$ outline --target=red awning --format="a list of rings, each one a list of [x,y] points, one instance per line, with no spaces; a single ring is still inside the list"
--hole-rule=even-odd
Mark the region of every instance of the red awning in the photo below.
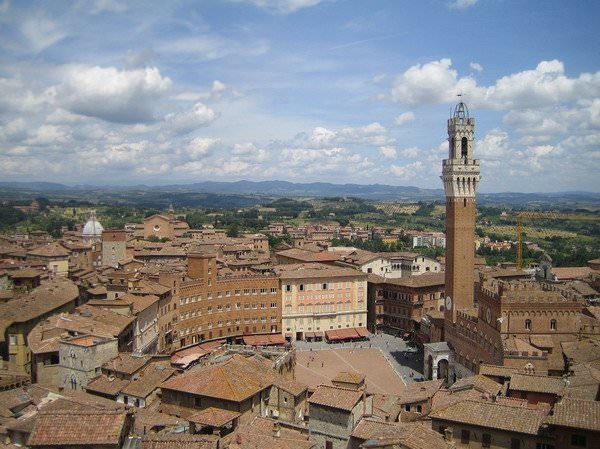
[[[363,337],[368,337],[370,334],[368,330],[366,328],[362,327],[357,327],[359,328],[355,328],[356,331],[359,336],[365,338]]]

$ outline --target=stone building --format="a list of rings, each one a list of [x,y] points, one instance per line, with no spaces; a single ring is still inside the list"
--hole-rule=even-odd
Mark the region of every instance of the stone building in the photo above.
[[[160,239],[165,238],[172,240],[177,237],[182,237],[185,233],[189,232],[189,226],[187,223],[176,218],[172,210],[171,209],[167,215],[160,215],[162,214],[153,215],[144,219],[143,226],[143,234],[144,240],[154,236]]]
[[[82,335],[64,339],[59,342],[59,356],[60,364],[58,377],[59,381],[59,387],[75,390],[82,389],[93,379],[99,375],[103,364],[118,354],[118,339],[111,337],[93,335]]]
[[[319,447],[330,449],[346,449],[348,445],[352,432],[363,416],[367,416],[373,414],[373,397],[362,390],[348,389],[334,386],[320,385],[309,399],[310,415],[309,423],[311,439],[320,445]]]
[[[288,264],[275,267],[280,279],[283,304],[283,327],[287,337],[292,340],[302,340],[306,338],[322,338],[325,331],[348,328],[366,328],[367,322],[367,274],[352,268],[340,267],[314,263],[312,264]]]
[[[119,262],[127,257],[127,231],[123,230],[104,230],[101,235],[102,245],[102,265],[104,266],[117,267]]]

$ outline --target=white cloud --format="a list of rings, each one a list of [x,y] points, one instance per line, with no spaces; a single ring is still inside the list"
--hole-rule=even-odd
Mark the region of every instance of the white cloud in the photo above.
[[[509,159],[510,151],[509,137],[507,132],[497,128],[488,132],[482,139],[477,141],[475,147],[476,157],[485,159],[487,161],[494,160]]]
[[[396,148],[391,146],[385,146],[379,148],[379,152],[384,158],[388,159],[392,159],[396,158],[397,154]]]
[[[194,160],[203,158],[209,155],[215,146],[221,142],[221,140],[217,138],[195,137],[197,138],[192,139],[185,148],[187,156]]]
[[[218,118],[218,114],[213,110],[202,103],[196,103],[190,111],[185,112],[168,114],[165,118],[163,129],[171,133],[180,134],[186,134],[199,128],[208,126]]]
[[[415,162],[411,163],[404,166],[391,165],[390,172],[394,175],[401,178],[408,179],[415,178],[423,169],[423,164],[420,160]]]
[[[410,158],[416,158],[420,155],[421,151],[416,147],[412,147],[401,150],[401,154],[405,157]]]
[[[413,112],[409,111],[401,114],[396,117],[395,117],[394,121],[395,125],[399,126],[403,126],[405,124],[415,120],[415,116]]]
[[[125,3],[117,0],[95,0],[92,7],[91,12],[93,14],[97,14],[103,12],[113,12],[117,13],[127,11],[128,7]]]
[[[453,0],[448,6],[452,9],[465,9],[475,5],[478,1],[479,0]]]
[[[58,102],[66,109],[73,113],[102,119],[109,122],[120,123],[138,123],[155,121],[154,110],[158,99],[171,88],[172,83],[170,79],[161,75],[158,68],[151,68],[120,71],[113,67],[107,67],[69,66],[65,71],[65,80],[56,90]]]
[[[478,72],[480,72],[484,69],[483,68],[481,65],[481,64],[475,62],[471,62],[469,65],[470,68]]]
[[[63,30],[53,21],[45,17],[40,16],[36,17],[29,17],[23,24],[21,30],[23,34],[27,39],[33,51],[38,52],[50,47],[67,36],[67,33]]]
[[[250,3],[259,8],[269,11],[283,14],[287,14],[295,12],[299,10],[317,5],[323,2],[325,0],[231,0],[235,2],[243,2]]]

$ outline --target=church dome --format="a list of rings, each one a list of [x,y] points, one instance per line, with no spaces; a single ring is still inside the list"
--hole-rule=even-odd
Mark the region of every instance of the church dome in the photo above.
[[[92,213],[89,219],[86,223],[84,227],[82,232],[82,236],[87,237],[100,237],[104,229],[100,222],[95,218],[95,212]]]

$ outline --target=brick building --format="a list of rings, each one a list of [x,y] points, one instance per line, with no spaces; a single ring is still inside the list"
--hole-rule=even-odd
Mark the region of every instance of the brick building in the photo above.
[[[174,279],[177,291],[174,331],[174,347],[181,347],[207,340],[227,337],[230,341],[241,340],[244,335],[257,334],[281,334],[281,293],[279,287],[279,279],[273,274],[236,273],[227,275],[219,275],[216,254],[190,252],[188,256],[188,268],[187,277]]]

